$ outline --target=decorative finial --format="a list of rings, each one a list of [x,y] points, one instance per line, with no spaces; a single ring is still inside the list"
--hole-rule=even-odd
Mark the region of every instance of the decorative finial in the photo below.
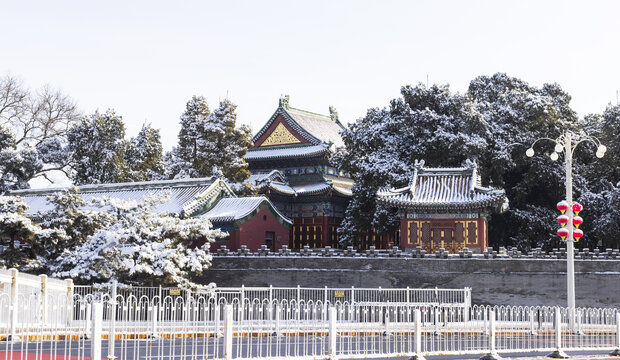
[[[470,169],[475,169],[477,168],[477,164],[475,160],[466,159],[464,165],[465,168]]]
[[[414,163],[414,168],[417,169],[421,169],[423,168],[425,164],[425,160],[415,160]]]
[[[279,102],[279,106],[284,108],[287,109],[289,108],[289,95],[284,95],[280,97]]]
[[[338,122],[338,114],[335,107],[331,105],[329,107],[330,117],[333,122]]]

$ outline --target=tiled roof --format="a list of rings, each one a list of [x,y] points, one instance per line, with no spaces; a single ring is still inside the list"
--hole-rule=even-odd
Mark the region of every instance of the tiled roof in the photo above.
[[[218,203],[211,209],[198,217],[204,218],[216,223],[221,222],[231,222],[242,219],[257,210],[261,204],[265,204],[268,206],[287,223],[292,224],[291,220],[280,213],[266,197],[262,196],[255,197],[225,198],[220,199]]]
[[[329,146],[333,144],[336,147],[341,147],[345,145],[339,133],[345,128],[338,120],[336,115],[333,120],[331,116],[319,114],[291,107],[288,104],[288,96],[284,103],[281,98],[278,108],[266,123],[255,135],[253,139],[256,143],[262,135],[267,131],[274,122],[278,116],[281,116],[293,130],[300,134],[303,138],[309,141],[312,146],[295,144],[285,145],[281,147],[264,150],[260,148],[253,148],[246,154],[245,159],[250,160],[287,157],[298,157],[315,155],[328,151]]]
[[[271,190],[287,195],[301,196],[314,195],[325,193],[331,189],[345,196],[350,197],[352,194],[351,190],[343,187],[335,186],[328,182],[323,182],[299,185],[291,186],[287,184],[280,182],[271,182],[268,186]]]
[[[411,209],[479,209],[491,207],[504,208],[507,203],[505,191],[480,186],[475,166],[460,168],[423,168],[423,161],[420,166],[417,166],[409,186],[398,189],[383,190],[379,191],[377,201],[387,205]]]
[[[326,144],[320,144],[318,145],[302,146],[271,148],[262,149],[258,148],[250,149],[246,154],[244,158],[246,161],[266,159],[291,158],[297,158],[314,156],[329,152]]]
[[[108,184],[84,185],[79,187],[79,192],[83,199],[87,201],[96,198],[110,197],[128,201],[142,201],[146,195],[159,195],[169,191],[170,195],[169,201],[159,205],[154,211],[175,214],[180,214],[190,205],[198,206],[208,198],[218,194],[221,190],[229,196],[234,195],[228,186],[221,180],[214,177],[209,178],[188,179]],[[28,215],[35,215],[39,212],[47,212],[53,207],[47,200],[48,196],[60,191],[66,191],[67,187],[59,188],[33,189],[13,191],[9,194],[22,197],[29,207]],[[87,209],[96,210],[92,206]]]
[[[343,126],[338,122],[333,121],[329,116],[314,113],[299,109],[289,107],[284,109],[303,129],[318,139],[327,144],[332,143],[337,147],[345,146],[339,132],[343,130]]]

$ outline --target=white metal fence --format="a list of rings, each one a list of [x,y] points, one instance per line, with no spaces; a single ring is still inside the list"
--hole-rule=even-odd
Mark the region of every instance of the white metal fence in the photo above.
[[[73,360],[110,358],[131,359],[337,359],[393,357],[400,356],[427,356],[443,354],[477,354],[513,352],[583,350],[599,350],[620,351],[620,312],[616,309],[581,308],[574,311],[574,321],[565,307],[513,307],[464,306],[458,301],[441,303],[436,300],[441,296],[423,297],[428,293],[412,289],[398,295],[391,291],[377,298],[385,289],[326,289],[334,292],[334,298],[325,297],[325,289],[309,289],[305,296],[302,287],[285,296],[273,288],[257,290],[242,288],[243,296],[229,289],[222,292],[236,296],[220,295],[215,291],[174,295],[154,295],[148,291],[102,291],[83,294],[77,292],[19,292],[17,283],[13,281],[10,292],[0,294],[0,313],[9,315],[0,322],[0,356],[6,359],[42,358],[71,355]],[[418,302],[411,301],[414,294],[422,296]],[[341,291],[350,291],[350,297],[342,296]]]

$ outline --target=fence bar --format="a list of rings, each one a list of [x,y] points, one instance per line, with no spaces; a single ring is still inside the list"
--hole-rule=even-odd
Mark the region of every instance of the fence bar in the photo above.
[[[337,348],[336,343],[337,345],[337,329],[336,325],[337,317],[337,311],[336,307],[332,306],[329,309],[329,359],[335,360],[336,358]]]
[[[550,358],[558,358],[565,359],[569,356],[561,349],[562,345],[561,341],[562,331],[561,324],[562,326],[561,319],[561,310],[559,307],[555,307],[554,320],[555,340],[556,350],[547,356]],[[567,308],[568,312],[567,314],[569,317],[574,316],[574,310],[571,314],[571,308]],[[571,326],[571,319],[567,319],[569,320],[569,326]]]
[[[11,341],[17,341],[17,332],[18,310],[18,270],[14,268],[10,268],[11,276],[11,287],[10,310],[10,335]]]
[[[67,297],[67,301],[66,322],[67,326],[71,326],[74,314],[74,300],[73,302],[74,287],[73,280],[71,279],[67,279],[66,282]]]
[[[100,302],[96,302],[92,304],[92,322],[91,345],[91,359],[101,359],[102,353],[102,334],[103,312],[103,304]]]
[[[503,359],[499,355],[496,350],[496,316],[495,312],[491,309],[488,310],[489,326],[488,338],[489,342],[488,346],[489,348],[489,353],[480,358],[480,360],[496,360]],[[487,311],[485,308],[485,314]]]
[[[609,354],[612,356],[619,356],[620,358],[620,312],[618,312],[615,317],[616,323],[616,349]]]
[[[415,336],[414,344],[414,348],[415,354],[411,360],[425,360],[425,359],[422,353],[422,336],[421,332],[422,328],[421,323],[421,311],[419,308],[414,310],[414,338]]]
[[[224,360],[232,360],[232,351],[233,329],[233,309],[232,305],[225,305],[224,310]],[[242,308],[242,305],[239,307]]]
[[[109,313],[110,311],[109,317],[110,325],[108,341],[108,354],[107,359],[111,360],[115,358],[114,353],[116,332],[115,334],[116,322],[116,317],[117,295],[117,280],[113,280],[111,287],[111,298],[109,304],[110,308]]]
[[[48,313],[48,302],[47,279],[48,279],[47,275],[41,274],[43,275],[39,275],[41,282],[41,294],[40,292],[41,300],[41,322],[44,327],[47,323]]]

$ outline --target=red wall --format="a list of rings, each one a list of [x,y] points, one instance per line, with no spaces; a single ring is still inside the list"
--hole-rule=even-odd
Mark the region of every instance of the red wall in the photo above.
[[[256,215],[254,215],[251,219],[240,225],[240,229],[230,232],[230,237],[228,241],[217,241],[211,244],[211,252],[216,252],[221,245],[226,245],[228,249],[235,251],[239,249],[242,245],[246,245],[250,251],[257,251],[261,245],[265,245],[265,233],[268,231],[275,232],[275,236],[272,251],[277,251],[284,245],[289,245],[289,228],[281,224],[278,220],[271,212],[267,206],[263,206]]]

